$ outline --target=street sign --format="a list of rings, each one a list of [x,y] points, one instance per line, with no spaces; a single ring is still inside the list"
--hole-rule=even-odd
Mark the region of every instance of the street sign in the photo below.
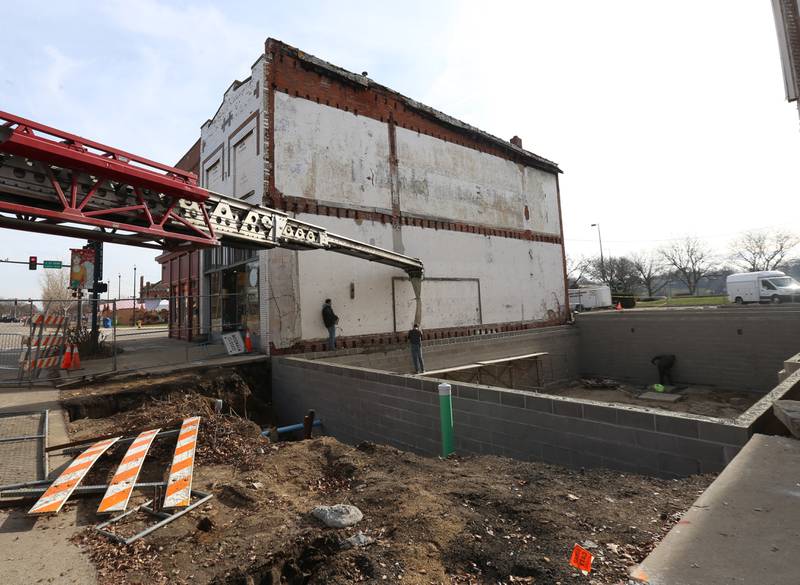
[[[43,260],[43,267],[46,269],[61,269],[63,268],[62,261]]]

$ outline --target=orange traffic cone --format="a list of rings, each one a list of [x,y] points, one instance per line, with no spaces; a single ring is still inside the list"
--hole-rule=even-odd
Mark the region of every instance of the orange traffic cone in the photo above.
[[[81,367],[79,352],[77,345],[73,345],[72,360],[71,369],[80,369]]]
[[[72,345],[65,345],[65,348],[61,364],[61,370],[67,370],[71,369],[72,363]]]
[[[251,353],[253,351],[253,347],[252,340],[250,334],[249,329],[245,329],[245,336],[244,341],[245,349],[247,353]]]
[[[618,301],[615,308],[617,311],[621,311],[622,309],[622,307],[621,302]]]

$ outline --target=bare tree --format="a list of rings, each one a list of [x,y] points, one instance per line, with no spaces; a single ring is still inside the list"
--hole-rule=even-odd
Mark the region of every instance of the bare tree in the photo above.
[[[645,287],[648,297],[652,297],[666,286],[668,280],[664,278],[664,265],[660,255],[648,252],[644,253],[638,253],[631,256],[631,261],[638,275],[641,285]]]
[[[566,263],[568,287],[571,289],[578,288],[579,284],[584,280],[584,276],[589,267],[589,260],[585,258],[576,259],[568,255],[566,258]]]
[[[694,237],[688,237],[683,240],[672,244],[659,250],[659,254],[672,271],[676,279],[686,285],[691,295],[696,295],[698,282],[707,275],[713,272],[715,265],[712,255],[705,243]]]
[[[772,233],[764,231],[749,231],[731,243],[731,261],[740,269],[751,272],[766,270],[775,270],[783,266],[791,252],[800,242],[796,235],[789,232],[780,231]]]
[[[69,272],[65,270],[44,270],[40,277],[41,295],[42,300],[45,301],[45,310],[52,312],[62,312],[66,317],[75,303],[72,298],[72,293],[69,287]]]
[[[609,286],[613,293],[633,293],[641,282],[632,261],[626,257],[622,256],[620,257],[606,257],[602,262],[600,258],[594,258],[590,260],[588,270],[591,276]]]

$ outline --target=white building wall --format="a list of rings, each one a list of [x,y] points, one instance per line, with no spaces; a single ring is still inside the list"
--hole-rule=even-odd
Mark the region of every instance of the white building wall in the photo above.
[[[251,77],[242,82],[236,82],[226,91],[221,105],[215,115],[201,127],[200,181],[202,186],[210,190],[259,204],[263,199],[264,184],[263,177],[266,160],[264,151],[261,119],[263,115],[264,61],[263,56],[252,66]]]
[[[485,324],[549,319],[565,307],[563,266],[560,246],[546,243],[404,226],[404,239],[407,254],[421,259],[425,265],[426,279],[423,283],[423,328],[434,328],[477,324],[475,285],[464,280],[439,282],[437,278],[479,280],[481,322]],[[405,332],[413,325],[413,292],[409,283],[392,281],[405,276],[400,270],[324,251],[297,253],[297,311],[300,323],[294,339],[283,342],[326,337],[321,318],[321,308],[324,298],[332,298],[335,312],[340,316],[341,335],[362,335],[393,331],[397,320],[397,330]],[[357,224],[353,220],[300,214],[299,219],[316,223],[336,233],[388,248],[392,243],[391,225],[367,221]],[[350,282],[355,283],[355,298],[350,298]]]
[[[561,245],[435,229],[401,226],[403,253],[423,259],[427,276],[423,288],[423,327],[433,328],[549,319],[566,307]],[[556,175],[397,127],[396,132],[400,204],[402,212],[418,216],[510,229],[560,234]],[[281,193],[354,208],[391,210],[391,188],[389,174],[389,130],[387,124],[280,92],[275,94],[275,185]],[[340,318],[341,335],[350,336],[409,330],[413,316],[413,292],[402,271],[329,252],[299,252],[273,249],[270,253],[270,332],[276,347],[287,347],[302,340],[327,337],[320,316],[323,299],[330,297]],[[360,241],[391,249],[398,243],[390,224],[299,213],[298,217]]]
[[[445,218],[451,221],[477,223],[503,229],[525,229],[552,234],[560,234],[556,181],[555,175],[486,153],[402,128],[396,128],[400,186],[400,202],[402,211],[421,216]],[[525,218],[525,205],[529,207],[529,220]]]
[[[251,77],[241,82],[235,82],[225,93],[221,104],[214,117],[201,126],[200,185],[212,191],[239,198],[251,203],[263,202],[266,159],[264,148],[264,117],[266,93],[264,89],[264,57],[262,56],[251,67]],[[256,340],[264,351],[268,351],[269,332],[268,261],[268,251],[258,251],[259,276],[260,328]],[[201,328],[206,329],[209,324],[209,291],[201,254],[201,291],[200,312]]]
[[[391,209],[391,195],[389,173],[389,142],[387,125],[378,121],[282,93],[275,92],[275,185],[277,190],[287,195],[298,196],[362,208]]]

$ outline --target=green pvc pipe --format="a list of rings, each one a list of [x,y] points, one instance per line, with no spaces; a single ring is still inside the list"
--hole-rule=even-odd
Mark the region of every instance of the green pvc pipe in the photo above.
[[[441,434],[442,456],[446,458],[454,452],[453,414],[452,409],[451,384],[443,383],[438,386],[440,413]]]

